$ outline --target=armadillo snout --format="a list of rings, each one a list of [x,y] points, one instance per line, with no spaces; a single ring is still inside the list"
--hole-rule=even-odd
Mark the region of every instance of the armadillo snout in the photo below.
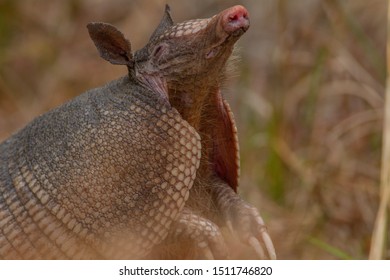
[[[236,5],[224,11],[223,10],[222,23],[223,29],[228,33],[230,34],[236,32],[237,30],[241,30],[243,34],[249,27],[249,16],[248,11],[244,7],[240,5]]]

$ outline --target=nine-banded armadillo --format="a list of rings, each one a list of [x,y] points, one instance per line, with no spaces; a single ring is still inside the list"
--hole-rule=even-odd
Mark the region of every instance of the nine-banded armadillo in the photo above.
[[[191,20],[177,24],[173,23],[167,6],[162,20],[145,47],[132,55],[130,44],[116,28],[106,23],[91,23],[87,26],[90,35],[102,57],[114,64],[127,65],[128,75],[99,88],[88,91],[60,107],[40,116],[0,145],[0,259],[40,259],[127,258],[131,259],[164,257],[177,258],[188,257],[186,245],[193,248],[193,258],[226,258],[227,250],[220,226],[228,227],[244,242],[252,246],[261,257],[275,258],[275,251],[262,219],[255,208],[247,204],[236,194],[239,172],[239,161],[237,133],[232,114],[220,91],[226,64],[236,42],[249,26],[248,11],[242,6],[231,7],[208,19]]]

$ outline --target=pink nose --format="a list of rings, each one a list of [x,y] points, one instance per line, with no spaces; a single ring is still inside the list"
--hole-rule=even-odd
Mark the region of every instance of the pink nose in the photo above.
[[[248,11],[243,6],[239,5],[237,5],[223,11],[222,22],[223,27],[226,32],[231,33],[235,32],[237,30],[241,29],[245,32],[249,27],[249,18]]]

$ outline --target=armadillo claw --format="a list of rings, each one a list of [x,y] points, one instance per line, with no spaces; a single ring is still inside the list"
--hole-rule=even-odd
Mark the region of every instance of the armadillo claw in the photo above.
[[[240,238],[244,242],[251,246],[259,257],[262,259],[268,258],[272,260],[276,259],[276,254],[274,246],[263,220],[260,215],[256,208],[249,205],[244,201],[240,201],[232,210],[235,209],[235,211],[229,213],[233,216],[234,226],[236,233]],[[266,255],[264,251],[264,246],[267,253]],[[226,219],[231,223],[230,218]]]
[[[276,255],[275,249],[272,241],[267,231],[265,229],[262,233],[262,238],[265,245],[267,249],[269,256],[271,260],[276,260],[277,256]]]
[[[260,258],[261,259],[265,259],[266,257],[266,256],[262,247],[260,243],[255,237],[251,236],[248,240],[248,242],[250,245],[255,251]]]

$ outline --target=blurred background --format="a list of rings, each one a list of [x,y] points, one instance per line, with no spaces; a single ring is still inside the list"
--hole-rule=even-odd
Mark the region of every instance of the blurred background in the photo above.
[[[240,58],[235,71],[224,87],[224,93],[235,113],[240,138],[242,171],[240,193],[260,210],[273,236],[279,259],[367,259],[373,227],[379,202],[380,167],[384,94],[386,70],[386,20],[387,0],[358,0],[340,1],[322,0],[197,1],[85,0],[53,1],[37,0],[24,1],[0,0],[0,141],[4,140],[38,115],[47,111],[91,88],[98,87],[127,73],[125,67],[113,66],[101,59],[87,33],[86,24],[91,21],[104,21],[115,25],[124,32],[131,42],[133,50],[142,48],[162,17],[165,3],[170,3],[173,19],[177,22],[189,19],[209,17],[235,4],[244,5],[250,12],[251,27],[238,43],[237,52]],[[239,257],[248,257],[247,253],[241,252]],[[390,252],[387,248],[386,258],[390,259]]]

